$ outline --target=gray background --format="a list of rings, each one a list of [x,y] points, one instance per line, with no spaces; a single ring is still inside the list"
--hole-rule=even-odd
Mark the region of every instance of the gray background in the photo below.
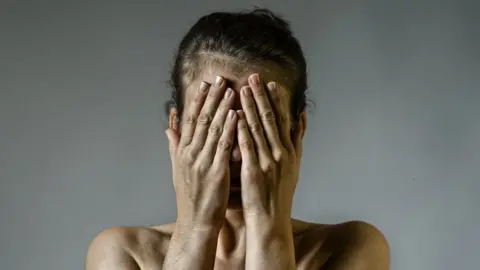
[[[292,21],[294,30],[303,45],[309,64],[310,97],[317,105],[310,113],[303,166],[294,206],[294,217],[325,223],[359,219],[373,223],[383,231],[391,245],[392,269],[426,270],[431,269],[477,269],[480,252],[480,90],[479,39],[480,13],[478,1],[267,1],[251,1],[241,5],[239,1],[87,1],[1,1],[0,10],[0,227],[0,269],[83,269],[86,250],[91,239],[104,228],[116,225],[150,225],[173,221],[175,217],[175,203],[164,128],[163,103],[170,94],[165,84],[172,61],[173,52],[181,37],[199,16],[211,11],[247,8],[255,4],[273,9]]]

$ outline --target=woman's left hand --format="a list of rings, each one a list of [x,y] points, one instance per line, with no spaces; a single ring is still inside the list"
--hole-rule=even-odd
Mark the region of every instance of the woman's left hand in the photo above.
[[[249,76],[249,85],[241,88],[241,102],[243,111],[238,111],[237,134],[242,158],[241,177],[241,189],[243,209],[247,230],[247,234],[252,234],[251,238],[273,241],[281,239],[285,240],[289,250],[293,248],[293,244],[291,224],[291,212],[294,191],[298,180],[301,150],[301,135],[297,134],[291,139],[290,131],[289,108],[285,89],[281,89],[279,83],[271,82],[265,87],[257,74]],[[260,252],[257,248],[252,247],[256,252]],[[253,243],[247,243],[247,248]]]

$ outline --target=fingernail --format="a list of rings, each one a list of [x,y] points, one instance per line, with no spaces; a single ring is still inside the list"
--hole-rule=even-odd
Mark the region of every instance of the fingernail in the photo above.
[[[233,119],[235,115],[235,112],[233,110],[229,110],[229,111],[228,115],[229,119]]]
[[[277,89],[277,86],[275,82],[269,82],[267,86],[269,90],[273,92],[274,91]]]
[[[232,93],[232,89],[228,88],[225,93],[224,98],[225,100],[229,98],[230,97]]]
[[[251,79],[252,84],[256,85],[260,85],[260,79],[258,74],[255,74],[250,77]]]
[[[205,93],[207,90],[208,84],[205,82],[201,82],[199,89],[199,90],[201,93]]]
[[[217,76],[215,80],[215,85],[216,87],[220,87],[222,85],[223,79],[222,77],[218,76]]]
[[[242,90],[242,91],[245,97],[246,96],[250,96],[251,91],[249,87],[244,87]]]

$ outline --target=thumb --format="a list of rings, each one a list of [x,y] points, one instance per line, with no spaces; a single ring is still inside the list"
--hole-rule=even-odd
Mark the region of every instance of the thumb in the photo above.
[[[169,150],[172,161],[173,161],[177,148],[179,141],[179,136],[177,132],[170,128],[166,130],[165,133],[168,139],[169,143]]]

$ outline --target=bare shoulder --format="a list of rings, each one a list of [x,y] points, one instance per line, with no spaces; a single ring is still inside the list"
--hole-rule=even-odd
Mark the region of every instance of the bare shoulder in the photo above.
[[[161,269],[164,256],[168,248],[168,243],[170,238],[169,229],[169,224],[150,228],[146,227],[113,227],[105,230],[98,234],[92,241],[88,250],[86,264],[86,270],[114,270]]]
[[[295,236],[295,242],[298,255],[304,257],[297,257],[297,263],[300,264],[304,261],[308,261],[308,265],[315,265],[322,269],[365,269],[382,270],[389,269],[389,246],[385,237],[381,231],[373,225],[362,221],[353,221],[337,224],[322,224],[308,223],[297,221],[297,227],[304,228]]]
[[[339,224],[331,227],[330,245],[335,246],[333,241],[337,240],[343,244],[336,247],[338,252],[336,256],[332,257],[331,263],[335,265],[340,269],[361,269],[384,270],[389,269],[390,257],[389,245],[383,233],[373,225],[362,221],[353,221]]]

